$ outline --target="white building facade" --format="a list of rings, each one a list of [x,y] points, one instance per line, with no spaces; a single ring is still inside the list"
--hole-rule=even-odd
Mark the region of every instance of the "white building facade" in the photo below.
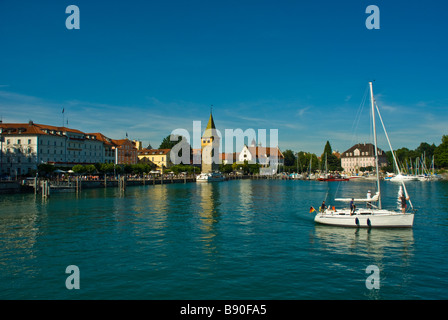
[[[284,165],[284,157],[282,153],[278,147],[270,148],[252,145],[249,147],[246,145],[244,145],[242,151],[238,154],[237,158],[239,163],[244,163],[245,160],[250,164],[259,164],[262,166],[268,166],[272,164],[275,165]]]
[[[76,164],[88,164],[101,163],[105,162],[105,144],[93,134],[87,134],[75,129],[36,124],[31,121],[27,124],[19,123],[10,123],[6,124],[0,123],[0,140],[1,145],[0,164],[0,175],[6,175],[11,177],[15,177],[28,174],[37,169],[37,165],[45,163],[52,164],[59,166],[71,167]]]

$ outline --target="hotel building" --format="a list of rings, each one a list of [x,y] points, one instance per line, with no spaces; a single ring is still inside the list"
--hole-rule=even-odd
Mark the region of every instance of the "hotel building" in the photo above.
[[[375,156],[374,145],[369,143],[358,143],[349,149],[345,151],[341,154],[341,166],[345,172],[350,173],[354,173],[359,172],[360,168],[375,167]],[[378,148],[378,159],[379,167],[387,166],[387,159],[385,154],[382,150]]]
[[[76,129],[39,124],[30,121],[26,123],[0,123],[0,142],[1,146],[0,161],[0,175],[8,175],[13,177],[28,174],[40,164],[47,163],[70,168],[77,164],[89,164],[111,162],[118,164],[125,163],[137,163],[137,152],[131,141],[126,139],[120,140],[112,140],[99,133],[85,133]]]

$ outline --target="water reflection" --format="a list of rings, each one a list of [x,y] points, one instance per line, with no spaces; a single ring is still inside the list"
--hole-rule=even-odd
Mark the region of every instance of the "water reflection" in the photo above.
[[[355,271],[353,267],[364,270],[370,265],[374,265],[378,267],[382,276],[382,280],[387,279],[389,291],[392,283],[398,283],[398,287],[407,287],[413,276],[411,264],[414,259],[414,238],[412,229],[379,229],[345,228],[316,225],[313,239],[323,253],[329,257],[328,259],[332,264],[336,264],[344,270],[348,270]],[[365,290],[362,294],[368,299],[382,299],[382,294],[384,290]],[[368,276],[357,272],[359,281],[363,282]],[[354,288],[359,289],[365,286],[359,282]]]
[[[219,186],[214,183],[202,183],[197,185],[199,189],[200,197],[200,205],[201,209],[199,213],[201,219],[202,225],[202,229],[210,233],[214,232],[215,224],[219,221],[220,213],[219,209],[220,201],[220,193]]]
[[[251,180],[245,180],[239,184],[239,194],[238,192],[239,200],[238,205],[240,206],[238,211],[240,214],[240,218],[239,222],[242,224],[246,224],[248,225],[253,223],[254,214],[253,211],[254,204],[253,199],[253,186]]]
[[[315,225],[315,238],[324,249],[343,254],[358,255],[369,257],[380,258],[384,257],[386,251],[394,251],[394,253],[401,253],[403,261],[407,261],[412,257],[414,249],[413,229],[373,229],[351,228],[345,228]]]
[[[26,274],[33,276],[37,273],[32,266],[37,254],[35,251],[40,226],[39,215],[40,208],[44,208],[45,212],[45,206],[40,204],[43,200],[40,198],[33,199],[31,194],[26,196],[19,196],[8,198],[3,198],[1,203],[2,209],[0,216],[0,246],[1,250],[0,259],[0,270],[2,270],[0,276],[9,275],[14,277]],[[17,208],[16,201],[27,203],[25,207]]]
[[[200,235],[200,239],[204,252],[210,261],[215,261],[217,254],[217,249],[216,238],[218,234],[217,228],[216,228],[221,216],[220,209],[220,187],[219,183],[202,183],[196,185],[199,190],[200,198],[200,210],[199,214],[200,218],[200,229],[204,232]]]
[[[147,202],[153,217],[152,224],[153,227],[161,230],[166,228],[166,224],[168,216],[168,206],[169,202],[168,197],[168,186],[164,185],[158,185],[156,186],[152,186],[152,188],[148,188],[148,193],[145,195],[148,197]]]

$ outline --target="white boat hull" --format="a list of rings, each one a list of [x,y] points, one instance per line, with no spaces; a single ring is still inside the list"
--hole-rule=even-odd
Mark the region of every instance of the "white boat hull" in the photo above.
[[[218,182],[226,180],[224,179],[226,178],[222,175],[218,173],[202,173],[196,178],[196,182]]]
[[[387,180],[394,182],[400,182],[413,181],[417,180],[417,177],[413,176],[399,175],[395,175],[397,176],[394,176]]]
[[[322,213],[318,213],[315,217],[315,222],[317,223],[329,225],[349,227],[355,227],[380,228],[378,227],[389,228],[397,227],[400,228],[409,228],[413,226],[414,217],[414,213],[404,213],[385,210],[378,210],[360,209],[356,214],[350,215],[349,210],[333,211]]]

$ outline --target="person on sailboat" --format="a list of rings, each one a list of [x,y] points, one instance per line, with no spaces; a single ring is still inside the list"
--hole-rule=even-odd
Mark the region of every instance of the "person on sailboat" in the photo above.
[[[354,199],[353,197],[350,203],[350,215],[354,214],[356,207],[356,205],[354,203]]]
[[[410,199],[409,196],[407,198],[404,193],[402,193],[400,199],[401,200],[402,212],[404,214],[406,210],[407,206],[407,202],[406,201]]]
[[[323,201],[321,207],[320,208],[320,212],[324,212],[327,207],[325,203],[325,201]]]
[[[371,199],[371,191],[369,190],[368,189],[367,196],[366,195],[367,199]],[[371,203],[369,200],[367,203],[367,208],[371,208]]]

